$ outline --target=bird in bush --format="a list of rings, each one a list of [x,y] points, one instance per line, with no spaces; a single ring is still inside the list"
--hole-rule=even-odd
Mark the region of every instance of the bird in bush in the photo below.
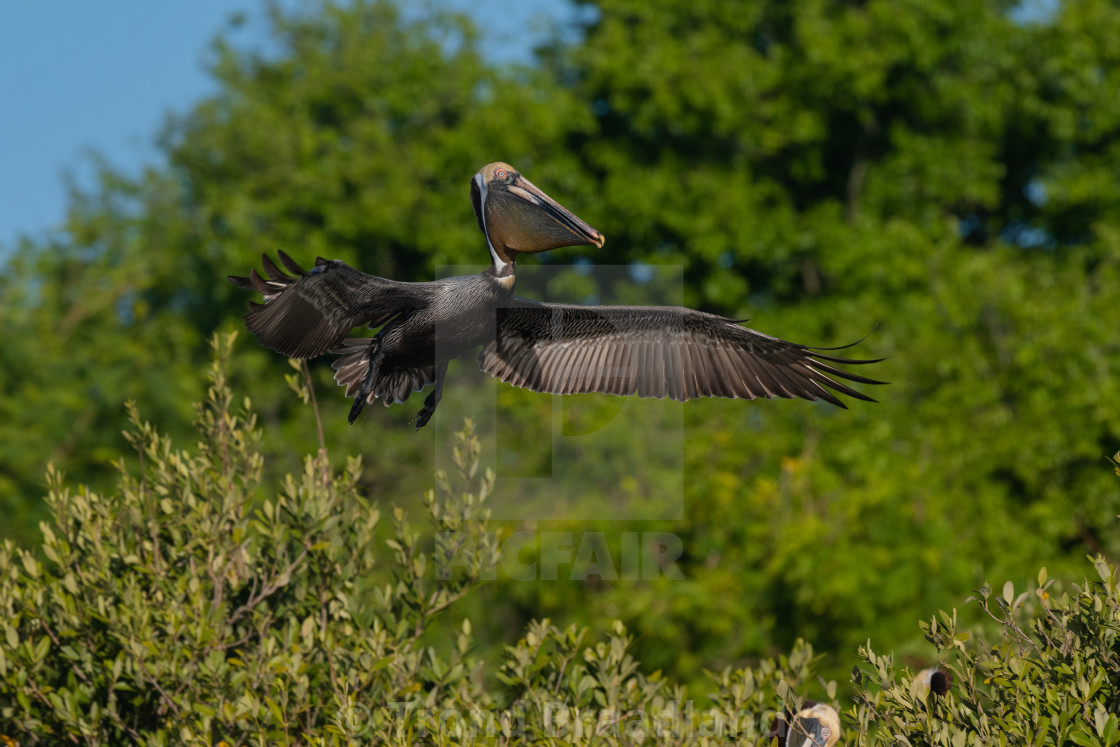
[[[262,345],[292,358],[309,359],[330,352],[340,356],[333,364],[335,379],[354,400],[348,419],[352,424],[366,404],[380,398],[386,406],[405,401],[411,393],[435,385],[416,418],[417,429],[429,422],[441,398],[448,362],[481,347],[477,358],[482,370],[510,384],[539,392],[561,394],[592,392],[683,400],[701,397],[821,399],[847,409],[834,392],[865,401],[875,401],[839,380],[869,384],[883,384],[835,366],[878,363],[829,355],[840,348],[814,348],[782,340],[745,327],[734,319],[680,307],[652,306],[588,306],[539,302],[514,296],[515,267],[518,257],[566,246],[604,245],[603,235],[549,197],[508,164],[499,162],[485,166],[471,179],[470,192],[476,218],[490,253],[491,266],[481,273],[426,282],[400,282],[363,273],[338,260],[318,259],[308,272],[283,252],[277,252],[285,273],[266,255],[262,257],[264,276],[252,269],[248,277],[230,276],[232,284],[262,293],[264,304],[251,303],[246,323]],[[371,337],[349,337],[352,329],[364,324],[381,330]]]
[[[952,682],[952,673],[938,667],[925,668],[917,673],[911,682],[910,688],[911,696],[923,703],[931,692],[937,696],[944,696],[948,691]]]
[[[840,734],[839,716],[836,710],[828,705],[805,699],[796,715],[791,717],[788,709],[784,718],[779,716],[773,723],[768,736],[771,740],[776,739],[779,747],[832,747],[838,742]]]

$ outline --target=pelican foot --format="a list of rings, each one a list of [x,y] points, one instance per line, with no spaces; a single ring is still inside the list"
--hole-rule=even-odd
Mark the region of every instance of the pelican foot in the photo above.
[[[418,430],[428,423],[434,413],[439,400],[436,396],[435,391],[426,398],[424,406],[417,414],[416,421],[416,429]]]
[[[366,401],[364,396],[360,393],[355,399],[354,403],[351,408],[348,415],[348,421],[352,426],[353,424],[364,407]]]

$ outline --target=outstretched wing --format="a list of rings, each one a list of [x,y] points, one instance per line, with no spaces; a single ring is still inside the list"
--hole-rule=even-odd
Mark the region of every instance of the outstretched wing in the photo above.
[[[229,276],[229,280],[240,287],[259,292],[264,296],[264,304],[250,303],[250,312],[245,318],[247,326],[262,345],[293,358],[313,358],[338,345],[354,327],[364,324],[380,326],[399,313],[415,308],[423,300],[412,284],[393,281],[363,273],[340,261],[317,258],[313,268],[306,272],[283,251],[278,251],[279,260],[292,275],[285,274],[266,255],[262,255],[265,278],[252,269],[249,277]]]
[[[496,339],[483,348],[478,359],[482,370],[510,384],[536,391],[558,394],[590,392],[681,400],[711,396],[751,399],[758,397],[820,399],[845,408],[833,391],[866,401],[875,401],[837,379],[868,384],[884,384],[830,365],[870,364],[879,360],[856,360],[827,355],[823,350],[781,340],[741,326],[731,319],[679,307],[584,306],[540,303],[517,298],[511,307],[498,310]]]

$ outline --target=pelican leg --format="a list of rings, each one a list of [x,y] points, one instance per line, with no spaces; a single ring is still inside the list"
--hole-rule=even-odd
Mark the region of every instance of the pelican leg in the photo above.
[[[447,363],[437,364],[435,368],[435,376],[436,378],[434,391],[426,398],[423,408],[418,412],[416,420],[416,428],[419,429],[428,423],[442,397],[442,392],[445,376],[447,369]]]
[[[366,404],[369,395],[372,391],[378,375],[382,356],[380,349],[371,357],[365,379],[359,391],[355,396],[353,405],[348,416],[348,421],[352,425]],[[375,344],[371,343],[371,349]]]

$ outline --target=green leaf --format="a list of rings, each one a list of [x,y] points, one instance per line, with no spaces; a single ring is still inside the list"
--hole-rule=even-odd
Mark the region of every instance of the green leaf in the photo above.
[[[1085,731],[1079,728],[1070,733],[1069,737],[1074,743],[1083,747],[1101,747],[1101,743],[1096,737]]]
[[[37,663],[44,660],[51,646],[51,640],[49,636],[43,635],[39,640],[32,655],[32,660]]]
[[[274,720],[274,723],[278,725],[285,725],[285,720],[280,705],[271,698],[266,696],[264,699],[266,705]]]
[[[1120,741],[1120,732],[1118,732],[1118,722],[1116,714],[1110,714],[1103,728],[1099,733],[1103,744],[1107,747],[1111,747]]]

